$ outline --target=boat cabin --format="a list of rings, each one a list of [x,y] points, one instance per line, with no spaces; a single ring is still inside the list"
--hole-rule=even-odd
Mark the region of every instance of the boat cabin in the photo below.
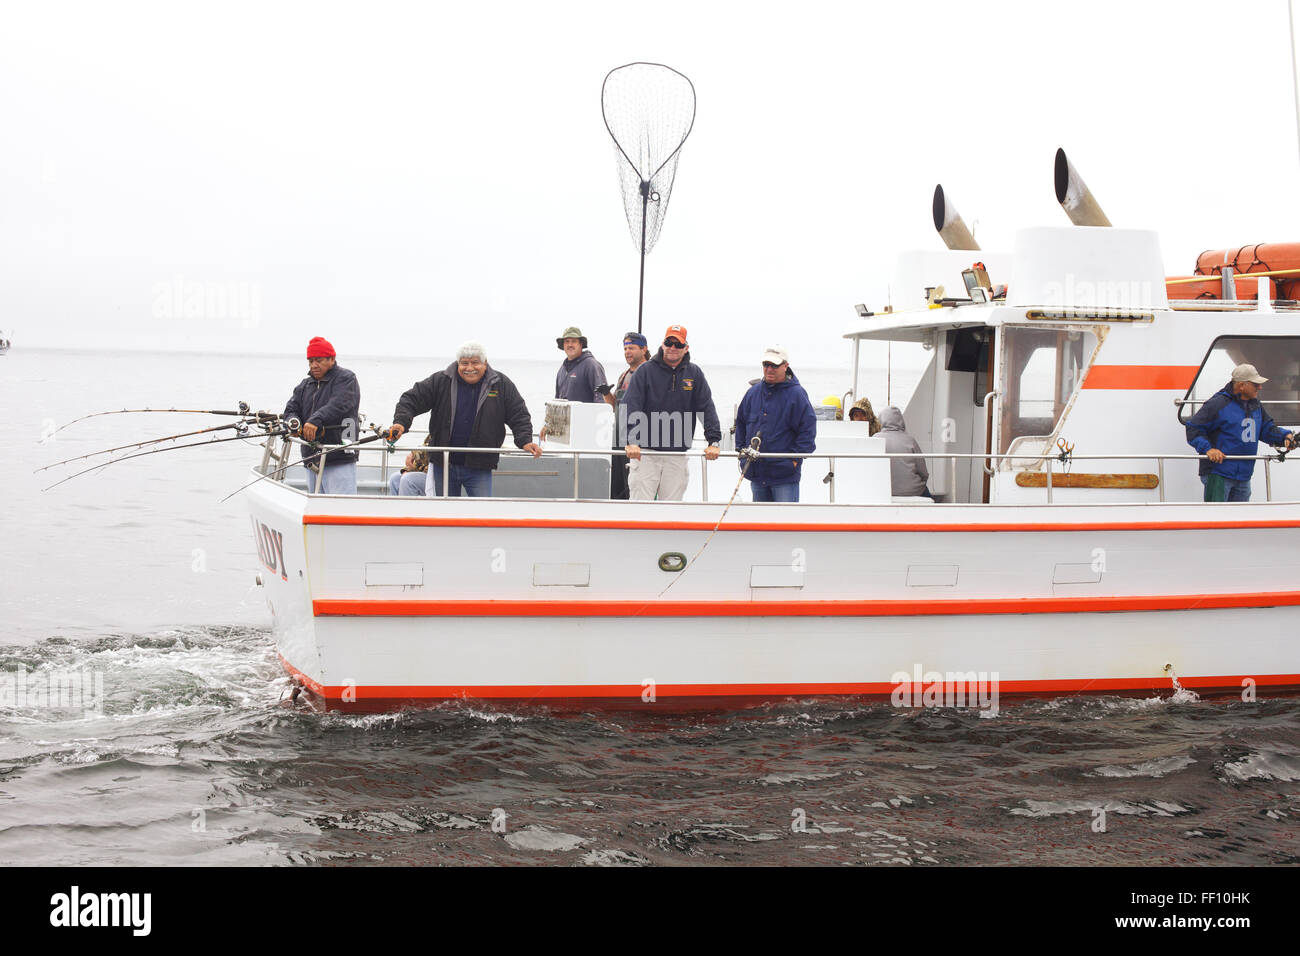
[[[1021,230],[1009,256],[969,249],[901,255],[893,289],[905,297],[899,311],[862,316],[844,333],[854,346],[854,396],[859,395],[859,358],[863,341],[919,343],[932,357],[903,413],[909,432],[926,452],[955,456],[930,460],[930,491],[942,502],[1014,504],[1201,501],[1203,491],[1183,424],[1198,406],[1226,385],[1234,365],[1248,361],[1270,380],[1260,397],[1268,414],[1284,429],[1300,426],[1300,312],[1293,301],[1272,301],[1266,293],[1250,301],[1210,298],[1169,300],[1157,235],[1149,231],[1080,226]],[[1300,500],[1300,459],[1295,464],[1258,462],[1253,481],[1253,500]]]

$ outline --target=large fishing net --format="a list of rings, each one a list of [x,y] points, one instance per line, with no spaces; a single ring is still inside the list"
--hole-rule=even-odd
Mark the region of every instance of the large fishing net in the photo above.
[[[618,67],[607,74],[602,89],[602,111],[607,128],[614,142],[625,212],[635,246],[643,256],[653,248],[659,235],[671,192],[681,148],[693,126],[696,104],[694,87],[686,76],[662,64],[638,62]]]

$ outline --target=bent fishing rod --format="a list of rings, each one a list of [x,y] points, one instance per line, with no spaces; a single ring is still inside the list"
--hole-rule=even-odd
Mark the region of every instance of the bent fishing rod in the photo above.
[[[259,422],[279,420],[279,413],[267,411],[252,411],[247,402],[239,401],[237,410],[209,409],[205,410],[168,408],[152,408],[112,410],[88,414],[72,420],[57,428],[47,436],[43,437],[40,443],[47,441],[59,432],[72,425],[93,418],[108,415],[146,413],[167,413],[206,414],[252,418]]]
[[[243,434],[234,436],[178,445],[165,448],[158,448],[110,459],[68,476],[41,490],[44,492],[82,475],[105,468],[110,465],[135,458],[195,447],[202,447],[225,442],[255,440],[278,434],[285,434],[288,429],[288,422],[263,423],[264,435]]]
[[[181,433],[175,435],[146,440],[93,452],[52,463],[37,469],[32,473],[37,473],[51,468],[103,454],[109,454],[128,449],[144,447],[148,445],[178,440],[182,438],[224,430],[235,429],[240,432],[241,437],[245,435],[250,425],[250,420],[242,420],[237,422]]]
[[[375,441],[385,437],[385,431],[373,423],[368,427],[374,434],[354,442],[338,446],[323,447],[312,455],[304,457],[298,462],[286,466],[278,467],[256,478],[220,500],[218,503],[223,503],[251,486],[276,475],[282,471],[282,467],[289,467],[293,464],[300,464],[314,471],[318,469],[309,463],[331,452],[349,449]],[[318,443],[303,441],[310,447],[318,447]]]

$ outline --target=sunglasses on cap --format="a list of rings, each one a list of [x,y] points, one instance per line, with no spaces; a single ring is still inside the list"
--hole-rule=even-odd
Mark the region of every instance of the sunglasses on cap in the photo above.
[[[674,338],[667,338],[663,344],[665,347],[678,348],[683,348],[685,344]]]
[[[781,367],[784,363],[779,364],[768,361],[762,361],[762,367],[766,369],[776,369]]]

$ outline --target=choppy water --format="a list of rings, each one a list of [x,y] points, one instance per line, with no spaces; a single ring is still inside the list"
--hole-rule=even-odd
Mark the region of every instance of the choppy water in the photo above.
[[[102,716],[30,708],[5,710],[0,749],[0,860],[48,863],[269,863],[450,864],[531,863],[630,865],[709,863],[919,865],[966,864],[1300,863],[1300,737],[1295,700],[1237,703],[1096,697],[1012,704],[992,719],[957,710],[899,711],[885,703],[788,701],[724,714],[557,713],[541,707],[499,708],[461,703],[388,715],[317,714],[280,703],[287,687],[263,629],[208,627],[78,640],[51,638],[7,652],[0,665],[39,673],[79,667],[103,671],[108,692]]]
[[[283,702],[288,686],[274,655],[266,610],[251,583],[255,556],[241,502],[215,503],[243,481],[251,452],[237,443],[125,464],[41,495],[33,466],[163,430],[127,416],[104,418],[89,434],[58,436],[59,455],[35,443],[43,423],[119,403],[204,401],[219,405],[202,363],[224,361],[243,397],[258,407],[276,407],[287,387],[266,387],[300,372],[298,360],[113,357],[118,402],[104,402],[103,356],[14,353],[0,361],[1,439],[20,452],[1,461],[8,533],[0,543],[0,675],[24,674],[27,699],[0,693],[0,862],[56,864],[495,864],[629,865],[722,863],[911,865],[980,864],[1280,864],[1300,862],[1300,700],[1206,701],[1186,693],[1157,699],[1080,698],[1004,703],[995,718],[958,710],[905,711],[869,701],[790,701],[723,713],[567,713],[530,705],[506,709],[463,703],[386,715],[317,714]],[[102,713],[50,705],[32,692],[57,674],[97,674],[103,686]],[[423,362],[380,362],[369,374],[405,388]]]

